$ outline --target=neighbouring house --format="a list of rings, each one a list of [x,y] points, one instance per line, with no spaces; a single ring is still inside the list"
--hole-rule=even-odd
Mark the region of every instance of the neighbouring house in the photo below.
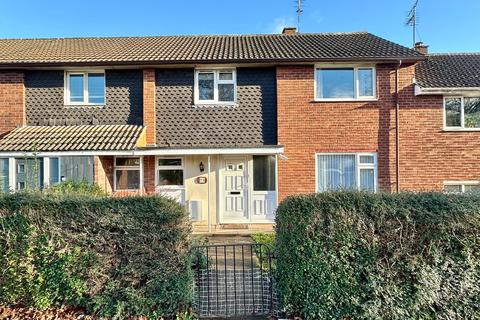
[[[277,203],[288,195],[344,188],[386,192],[438,190],[462,192],[480,188],[480,54],[429,54],[422,43],[410,49],[365,32],[303,34],[287,27],[282,34],[270,35],[184,36],[42,39],[0,39],[0,189],[4,191],[46,187],[67,180],[95,182],[113,195],[138,194],[164,194],[187,206],[197,232],[227,232],[232,229],[271,230]]]

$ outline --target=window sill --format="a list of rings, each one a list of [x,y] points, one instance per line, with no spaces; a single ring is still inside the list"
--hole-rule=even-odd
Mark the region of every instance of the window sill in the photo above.
[[[192,107],[197,108],[209,108],[214,107],[212,108],[219,107],[229,107],[231,108],[238,107],[238,104],[236,103],[230,103],[226,102],[222,103],[221,102],[217,103],[197,103],[193,105],[192,106]]]
[[[335,102],[374,102],[378,101],[378,98],[369,98],[367,99],[314,99],[313,103],[314,102],[316,103]]]
[[[64,107],[73,108],[80,108],[84,107],[91,108],[100,108],[105,107],[106,104],[64,104]]]
[[[443,132],[480,132],[480,128],[443,128]]]

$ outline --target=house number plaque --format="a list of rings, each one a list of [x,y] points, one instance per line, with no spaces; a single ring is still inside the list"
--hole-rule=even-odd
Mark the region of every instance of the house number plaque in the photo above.
[[[198,184],[206,184],[207,182],[207,177],[198,177],[195,179],[195,183]]]

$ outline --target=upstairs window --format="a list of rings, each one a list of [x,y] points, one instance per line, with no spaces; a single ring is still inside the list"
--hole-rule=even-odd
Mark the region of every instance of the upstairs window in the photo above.
[[[444,100],[444,127],[448,129],[480,129],[480,97],[446,97]]]
[[[101,105],[105,104],[105,72],[66,72],[65,104],[70,105]]]
[[[236,70],[225,70],[221,69],[219,70],[195,70],[195,104],[233,104],[236,100]]]
[[[376,83],[375,68],[371,67],[339,67],[329,68],[316,68],[315,81],[316,79],[316,100],[349,100],[376,99]]]

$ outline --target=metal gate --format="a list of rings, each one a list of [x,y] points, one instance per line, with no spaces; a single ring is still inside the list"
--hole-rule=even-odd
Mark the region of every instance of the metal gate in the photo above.
[[[195,294],[193,307],[196,314],[202,318],[231,318],[242,316],[274,315],[278,309],[278,298],[274,279],[272,275],[275,263],[271,248],[264,244],[223,244],[219,245],[211,245],[199,246],[195,248]]]

